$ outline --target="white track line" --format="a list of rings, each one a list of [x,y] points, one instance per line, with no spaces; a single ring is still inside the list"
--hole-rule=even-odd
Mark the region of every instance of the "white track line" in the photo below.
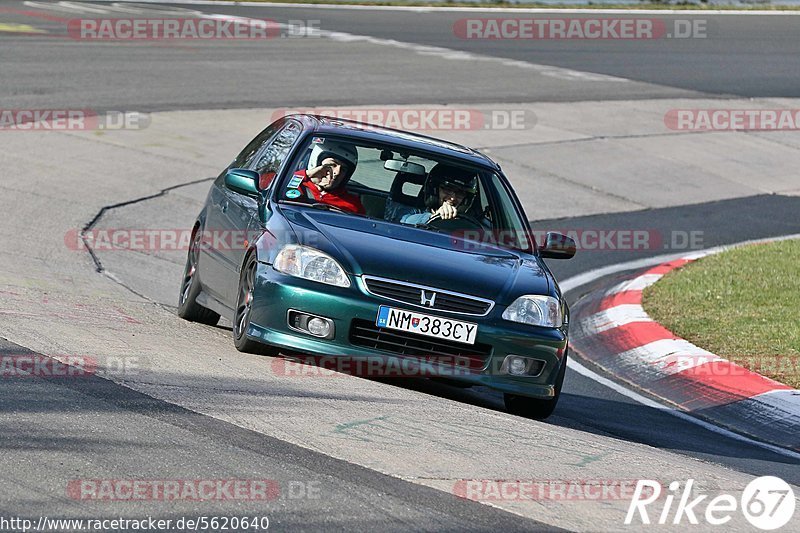
[[[108,10],[101,7],[87,5],[85,9],[71,2],[62,2],[56,3],[52,2],[26,1],[22,5],[36,9],[62,12],[75,13],[100,14],[109,14]]]
[[[631,291],[640,291],[652,285],[662,278],[664,274],[645,274],[621,283],[617,285],[605,293],[608,297],[622,292]]]
[[[402,49],[424,56],[433,56],[448,60],[463,61],[476,61],[498,63],[504,66],[530,70],[544,76],[573,81],[587,81],[621,83],[632,81],[624,78],[551,66],[493,56],[488,56],[444,47],[424,45],[364,35],[318,29],[311,29],[317,36],[344,43],[359,42]],[[229,20],[244,23],[251,21],[262,24],[264,20],[224,14],[202,14],[202,18],[218,20]],[[300,28],[287,24],[279,23],[279,27],[307,31],[307,28]]]
[[[599,311],[581,320],[588,332],[594,335],[632,323],[649,322],[654,322],[645,312],[643,308],[640,304],[621,304]]]
[[[342,10],[397,11],[428,12],[432,11],[451,12],[485,12],[508,13],[555,13],[626,14],[671,15],[679,14],[688,16],[707,15],[800,15],[800,11],[790,10],[766,10],[762,11],[740,10],[663,10],[633,9],[602,9],[568,8],[564,9],[550,8],[521,8],[485,7],[423,6],[395,6],[332,4],[316,4],[265,2],[231,2],[215,0],[120,0],[127,2],[140,3],[206,5],[249,7],[267,7]],[[105,0],[84,0],[89,2]]]
[[[778,454],[795,459],[800,459],[800,453],[777,446],[758,441],[710,423],[679,410],[666,406],[622,386],[598,374],[579,363],[574,359],[568,359],[569,368],[590,379],[613,390],[618,393],[648,407],[664,412],[713,432],[732,439],[765,449]]]

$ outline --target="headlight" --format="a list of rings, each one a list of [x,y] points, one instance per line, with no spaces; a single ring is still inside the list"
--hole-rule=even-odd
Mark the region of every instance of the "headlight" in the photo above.
[[[310,280],[341,287],[350,287],[350,281],[341,266],[332,258],[328,255],[315,249],[299,245],[286,245],[278,254],[273,265],[276,270],[286,274]]]
[[[507,320],[520,323],[538,326],[551,327],[561,327],[563,319],[560,302],[557,299],[550,296],[538,295],[526,295],[518,298],[503,312],[502,317]]]

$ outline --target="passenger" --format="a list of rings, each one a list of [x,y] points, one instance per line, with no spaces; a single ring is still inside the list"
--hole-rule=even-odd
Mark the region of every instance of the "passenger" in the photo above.
[[[358,154],[356,149],[352,144],[325,140],[324,143],[315,144],[308,161],[307,170],[297,171],[294,175],[302,178],[300,186],[307,190],[316,201],[331,205],[350,212],[361,214],[366,213],[359,196],[348,192],[345,187],[347,183],[352,176],[358,163]]]

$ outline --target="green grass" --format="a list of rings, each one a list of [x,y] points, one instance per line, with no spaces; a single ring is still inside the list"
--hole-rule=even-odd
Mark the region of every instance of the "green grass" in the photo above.
[[[761,245],[746,246],[703,258],[671,272],[644,292],[643,306],[649,315],[677,335],[713,353],[796,388],[800,388],[800,239]]]
[[[534,1],[529,2],[512,4],[501,0],[489,0],[481,2],[468,2],[456,0],[446,0],[442,2],[430,2],[423,0],[400,1],[396,0],[355,0],[351,1],[343,0],[302,0],[293,3],[306,4],[350,5],[402,6],[421,7],[462,7],[523,9],[528,8],[569,9],[579,8],[588,9],[629,9],[666,10],[745,10],[768,11],[774,10],[789,11],[800,10],[800,6],[750,5],[712,5],[701,3],[663,3],[659,2],[649,3],[644,2],[633,4],[585,4],[571,3],[567,0],[559,4],[552,4],[538,3]],[[265,3],[287,3],[287,0],[249,0]],[[233,2],[237,0],[227,0]]]

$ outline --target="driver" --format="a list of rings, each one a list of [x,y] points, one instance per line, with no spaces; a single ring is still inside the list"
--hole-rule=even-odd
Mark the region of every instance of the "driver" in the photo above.
[[[424,186],[424,197],[426,210],[417,209],[409,206],[398,206],[393,215],[393,220],[408,224],[426,224],[433,218],[447,220],[455,218],[461,213],[466,212],[471,206],[477,191],[477,178],[474,173],[461,168],[439,163],[430,172]]]
[[[346,211],[365,215],[365,209],[358,195],[346,191],[345,186],[353,174],[358,163],[358,154],[356,148],[351,144],[323,139],[321,143],[317,142],[311,152],[306,170],[295,172],[294,176],[301,178],[300,186],[312,197],[317,201],[337,207]]]

